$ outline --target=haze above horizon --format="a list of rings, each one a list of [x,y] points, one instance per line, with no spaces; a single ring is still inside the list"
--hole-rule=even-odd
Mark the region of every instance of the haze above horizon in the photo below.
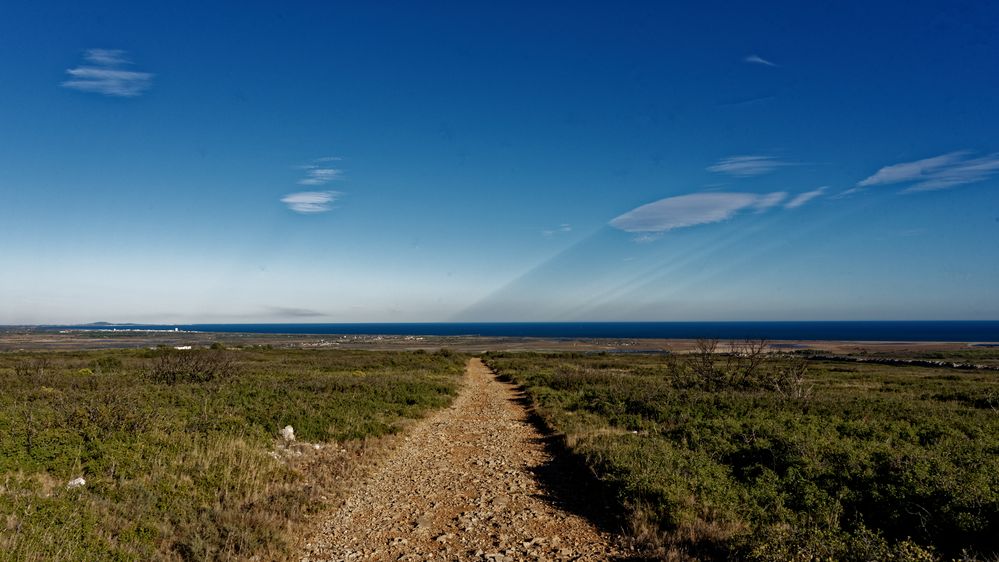
[[[999,320],[999,104],[999,4],[916,2],[866,3],[575,3],[287,5],[244,3],[143,5],[126,2],[17,4],[0,7],[0,124],[0,256],[0,325],[84,323],[103,318],[135,323],[550,321]]]

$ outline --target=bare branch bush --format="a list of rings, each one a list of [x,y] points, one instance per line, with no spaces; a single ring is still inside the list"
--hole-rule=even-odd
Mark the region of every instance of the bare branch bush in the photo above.
[[[219,380],[227,380],[237,374],[237,365],[230,351],[216,349],[206,350],[164,350],[153,359],[147,369],[147,376],[154,382],[165,384],[190,383],[204,383]]]
[[[25,378],[29,379],[36,385],[40,384],[50,366],[50,360],[46,357],[32,357],[34,358],[20,360],[14,366],[15,375],[19,378]]]
[[[801,359],[794,359],[778,367],[772,381],[773,389],[784,397],[789,399],[801,401],[807,403],[812,398],[814,386],[807,384],[805,377],[808,370],[807,360]]]
[[[698,339],[695,343],[695,350],[690,356],[690,367],[696,377],[701,384],[710,388],[717,388],[724,385],[726,377],[726,373],[718,367],[716,361],[717,357],[716,354],[718,347],[719,339]]]
[[[669,354],[666,360],[666,372],[672,385],[679,388],[699,388],[707,390],[738,389],[763,389],[775,392],[786,399],[808,403],[813,395],[814,385],[807,384],[808,365],[806,359],[790,358],[784,354],[773,353],[771,345],[766,339],[748,340],[732,344],[731,352],[723,355],[719,350],[718,339],[700,339],[695,344],[695,349],[687,355]]]
[[[732,374],[732,383],[737,386],[758,386],[766,376],[762,368],[766,365],[771,346],[768,340],[762,339],[747,339],[734,345],[730,357],[734,357],[734,366]]]

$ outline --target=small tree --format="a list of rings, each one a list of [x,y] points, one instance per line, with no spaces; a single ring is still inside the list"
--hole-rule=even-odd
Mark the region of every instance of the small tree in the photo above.
[[[758,384],[765,375],[761,370],[768,361],[768,355],[771,346],[768,340],[762,339],[747,339],[733,345],[733,349],[730,355],[732,359],[732,384],[739,386],[753,386]]]
[[[690,366],[694,374],[701,383],[712,388],[719,386],[723,383],[724,375],[716,366],[716,353],[719,341],[716,339],[698,339],[695,343],[695,350],[691,356]]]

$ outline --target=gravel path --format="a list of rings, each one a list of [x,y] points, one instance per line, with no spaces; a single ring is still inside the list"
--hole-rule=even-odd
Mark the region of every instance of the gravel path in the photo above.
[[[544,438],[531,423],[512,386],[502,382],[478,359],[471,359],[463,388],[452,405],[412,427],[403,443],[351,495],[308,544],[301,560],[491,560],[497,562],[520,560],[608,560],[623,554],[612,537],[580,516],[562,509],[536,475],[559,480],[558,468],[544,446]]]

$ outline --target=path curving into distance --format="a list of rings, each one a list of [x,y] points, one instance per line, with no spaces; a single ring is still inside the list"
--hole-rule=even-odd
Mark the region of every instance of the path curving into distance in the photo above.
[[[562,506],[566,503],[553,495],[551,483],[570,478],[546,448],[544,435],[532,424],[514,386],[500,381],[478,358],[469,360],[465,383],[453,404],[411,427],[404,442],[363,482],[349,495],[343,506],[322,525],[321,529],[306,546],[302,561],[351,560],[491,560],[499,562],[518,560],[607,560],[621,557],[624,553],[611,534],[598,528],[593,522]]]

